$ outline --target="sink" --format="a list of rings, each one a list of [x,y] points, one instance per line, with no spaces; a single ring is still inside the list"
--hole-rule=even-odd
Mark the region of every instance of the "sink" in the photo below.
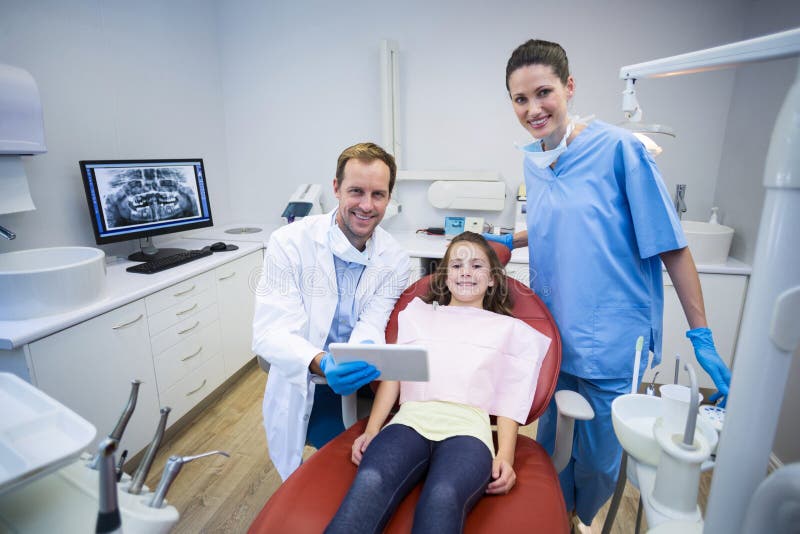
[[[629,455],[641,463],[657,467],[660,458],[661,450],[654,436],[653,429],[656,420],[662,416],[662,401],[661,397],[636,394],[626,394],[615,399],[612,403],[611,413],[613,426],[618,439],[625,450]],[[701,432],[707,440],[713,453],[718,441],[718,435],[709,422],[699,417],[697,421],[697,431]]]
[[[734,230],[728,226],[699,221],[681,221],[688,245],[696,264],[722,264],[726,262],[730,248]]]
[[[84,306],[99,298],[104,293],[106,273],[104,252],[96,248],[75,246],[32,249],[0,254],[0,293],[3,303],[0,307],[0,320],[21,320],[59,313]]]

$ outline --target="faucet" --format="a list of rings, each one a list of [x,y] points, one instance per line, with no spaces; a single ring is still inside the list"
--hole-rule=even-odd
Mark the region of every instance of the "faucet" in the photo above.
[[[676,184],[675,203],[675,207],[679,220],[680,220],[687,209],[684,199],[686,187],[686,184]]]
[[[13,232],[2,226],[0,226],[0,237],[2,237],[9,240],[12,240],[16,238],[16,234]]]

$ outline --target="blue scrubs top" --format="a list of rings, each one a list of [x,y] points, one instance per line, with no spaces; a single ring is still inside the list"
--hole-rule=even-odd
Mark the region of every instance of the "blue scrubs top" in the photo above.
[[[358,320],[358,315],[355,306],[355,295],[357,286],[366,266],[358,263],[345,261],[334,255],[334,260],[338,292],[339,297],[335,314],[323,350],[327,351],[330,343],[339,342],[348,342],[351,334]],[[342,418],[341,397],[326,385],[316,385],[313,405],[307,431],[307,442],[318,448],[324,445],[344,430]]]
[[[527,218],[531,287],[546,304],[555,318],[563,340],[562,370],[578,377],[598,379],[631,377],[637,337],[643,336],[647,347],[654,353],[654,365],[660,362],[663,307],[662,265],[658,254],[685,247],[686,241],[666,187],[653,160],[639,140],[626,130],[594,120],[573,140],[553,168],[540,169],[526,159],[524,166],[527,197]]]

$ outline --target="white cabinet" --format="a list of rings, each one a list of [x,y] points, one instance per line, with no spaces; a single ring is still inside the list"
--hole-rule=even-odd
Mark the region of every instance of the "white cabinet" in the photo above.
[[[708,325],[712,332],[717,350],[724,361],[731,367],[749,276],[740,275],[700,273],[699,277],[703,293]],[[683,362],[689,361],[694,367],[697,374],[700,387],[716,389],[710,377],[696,361],[691,343],[685,335],[689,327],[671,280],[664,272],[664,319],[662,361],[660,365],[646,372],[644,378],[646,382],[652,381],[653,375],[658,371],[657,383],[671,383],[674,377],[675,355],[679,354]],[[688,386],[688,375],[682,368],[679,374],[679,382]]]
[[[150,328],[150,344],[157,378],[159,398],[162,405],[171,407],[169,425],[175,422],[197,403],[214,390],[225,378],[222,360],[219,316],[213,272],[206,272],[153,294],[145,298]]]
[[[508,263],[505,268],[507,276],[515,279],[522,283],[527,287],[529,287],[529,265],[526,263]]]
[[[222,352],[226,377],[237,371],[255,356],[251,349],[252,343],[252,330],[254,311],[255,292],[263,263],[263,255],[260,250],[217,268],[213,273],[215,279],[221,329],[224,334],[222,341]]]
[[[121,447],[133,455],[147,446],[157,426],[160,406],[171,406],[169,425],[174,423],[250,360],[255,289],[263,253],[259,249],[247,255],[167,287],[140,299],[28,344],[26,349],[30,358],[30,377],[35,385],[94,424],[98,432],[92,448],[114,428],[127,402],[132,378],[141,380],[137,405],[122,440]],[[22,356],[15,353],[16,361],[22,361]]]
[[[410,257],[409,269],[409,273],[408,286],[412,285],[413,283],[417,281],[425,275],[423,267],[421,258],[417,257]]]
[[[113,430],[127,402],[132,378],[141,380],[137,404],[122,440],[120,450],[128,449],[132,455],[147,445],[155,429],[159,416],[159,402],[150,346],[145,302],[139,300],[72,327],[29,344],[31,363],[36,386],[91,422],[97,428],[97,436],[91,445],[91,449]]]

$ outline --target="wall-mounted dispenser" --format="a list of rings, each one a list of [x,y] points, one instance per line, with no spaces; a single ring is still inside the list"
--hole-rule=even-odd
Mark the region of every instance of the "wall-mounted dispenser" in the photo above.
[[[45,144],[43,118],[40,96],[35,80],[26,70],[0,63],[0,155],[29,155],[43,153],[47,151]]]
[[[43,119],[40,95],[35,80],[26,70],[0,63],[0,214],[31,210],[36,209],[30,196],[27,179],[20,156],[46,153]]]

